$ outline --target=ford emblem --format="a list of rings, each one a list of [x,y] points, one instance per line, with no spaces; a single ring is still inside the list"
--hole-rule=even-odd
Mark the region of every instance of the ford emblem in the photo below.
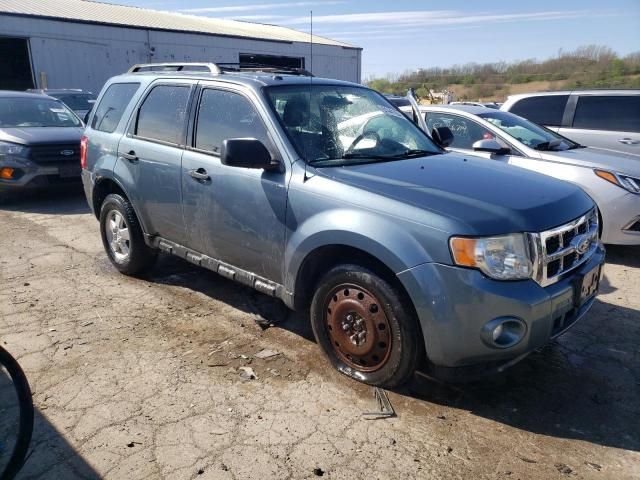
[[[64,156],[70,156],[74,154],[74,150],[63,150],[59,152],[61,153],[60,154]]]
[[[575,249],[578,254],[583,255],[588,252],[592,241],[590,237],[591,236],[583,235],[581,236],[575,237],[571,243],[572,243]]]

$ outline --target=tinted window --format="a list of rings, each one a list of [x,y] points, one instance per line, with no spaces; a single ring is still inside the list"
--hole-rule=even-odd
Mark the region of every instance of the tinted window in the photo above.
[[[138,88],[140,84],[136,83],[117,83],[108,87],[97,107],[90,126],[94,129],[110,133],[116,129],[126,107]]]
[[[62,102],[44,97],[35,96],[31,97],[8,97],[0,98],[0,127],[80,127],[81,123],[76,115],[69,110]]]
[[[137,122],[136,135],[142,137],[175,144],[182,144],[190,90],[190,86],[161,85],[153,88],[140,107]]]
[[[579,96],[573,123],[574,128],[594,129],[599,130],[619,131],[640,132],[640,95],[632,95],[628,96]]]
[[[488,130],[481,125],[475,122],[459,116],[434,112],[428,112],[426,118],[427,126],[430,132],[437,127],[448,127],[452,132],[454,136],[454,140],[450,146],[452,148],[467,149],[472,150],[474,142],[485,139],[495,139],[495,136]]]
[[[95,97],[91,95],[85,94],[52,94],[50,95],[64,102],[67,106],[73,110],[90,110],[93,105],[95,101]]]
[[[239,94],[218,90],[207,89],[202,92],[196,129],[195,147],[202,150],[219,153],[223,140],[233,138],[255,138],[262,141],[268,148],[270,144],[267,131],[258,113],[247,99]]]
[[[536,96],[523,99],[515,103],[509,111],[540,125],[551,126],[561,126],[565,107],[568,99],[568,95],[547,95],[545,96]]]

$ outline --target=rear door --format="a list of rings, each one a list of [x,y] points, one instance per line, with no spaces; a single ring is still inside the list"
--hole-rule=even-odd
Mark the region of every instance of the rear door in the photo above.
[[[273,141],[259,104],[254,102],[249,95],[240,91],[206,86],[202,88],[199,96],[190,147],[185,152],[182,166],[183,208],[185,221],[189,236],[188,246],[197,251],[281,284],[285,234],[285,220],[289,166],[283,164],[282,171],[270,171],[226,166],[222,164],[219,156],[222,143],[227,138],[255,138],[263,142],[274,158],[283,159],[279,155]]]
[[[563,124],[563,120],[565,115],[565,111],[569,98],[569,94],[559,94],[557,95],[542,95],[523,98],[515,103],[509,110],[512,113],[557,132]]]
[[[129,183],[127,190],[136,192],[136,210],[145,227],[146,233],[160,236],[181,244],[187,241],[181,203],[181,162],[185,144],[187,116],[190,100],[195,87],[196,81],[181,81],[174,83],[155,82],[147,90],[132,116],[127,133],[120,142],[118,149],[119,175]]]
[[[640,155],[640,95],[574,95],[578,98],[573,99],[574,109],[570,126],[560,128],[559,133],[581,144],[604,149],[619,151]]]

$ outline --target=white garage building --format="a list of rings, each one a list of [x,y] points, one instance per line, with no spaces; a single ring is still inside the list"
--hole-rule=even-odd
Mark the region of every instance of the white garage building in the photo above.
[[[278,26],[203,17],[81,0],[0,0],[0,89],[55,88],[78,88],[97,92],[109,77],[126,71],[132,64],[156,62],[202,62],[255,63],[312,69],[314,75],[357,82],[361,81],[361,48],[318,36],[313,37],[313,63],[310,56],[310,34]]]

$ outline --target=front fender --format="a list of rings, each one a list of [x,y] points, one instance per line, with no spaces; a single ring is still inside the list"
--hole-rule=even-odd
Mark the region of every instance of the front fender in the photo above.
[[[289,236],[285,251],[285,288],[290,292],[294,291],[297,274],[306,257],[315,250],[322,247],[334,245],[344,245],[361,250],[377,258],[396,274],[419,264],[432,261],[424,246],[416,238],[410,234],[410,230],[399,224],[399,220],[383,216],[375,212],[343,208],[324,211],[311,216],[298,226]]]

